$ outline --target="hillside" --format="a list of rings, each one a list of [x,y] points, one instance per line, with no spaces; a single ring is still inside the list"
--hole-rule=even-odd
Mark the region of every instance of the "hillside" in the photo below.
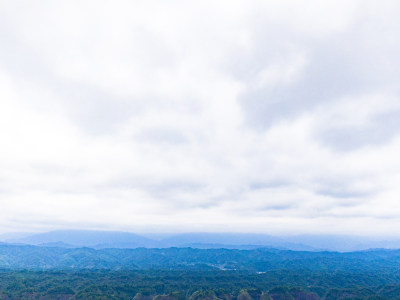
[[[253,272],[263,272],[278,269],[293,269],[326,270],[336,271],[340,270],[353,271],[383,271],[392,272],[400,270],[400,250],[377,250],[341,253],[335,252],[313,252],[282,250],[264,248],[251,250],[225,249],[164,248],[158,249],[143,248],[129,249],[114,249],[70,248],[12,245],[0,245],[0,268],[15,269],[83,269],[142,270],[153,269],[176,270],[243,270]]]
[[[142,235],[129,232],[113,231],[79,230],[57,230],[43,233],[20,233],[0,235],[0,242],[4,242],[14,244],[20,244],[64,247],[68,248],[75,247],[88,247],[97,249],[112,248],[128,248],[132,249],[141,247],[150,248],[187,247],[206,249],[216,249],[220,248],[239,249],[253,249],[266,247],[284,250],[307,251],[353,251],[366,250],[372,248],[382,248],[393,249],[400,248],[400,241],[396,238],[369,238],[353,236],[337,235],[313,235],[275,236],[264,234],[240,233],[209,233],[205,232],[174,234],[152,234]]]

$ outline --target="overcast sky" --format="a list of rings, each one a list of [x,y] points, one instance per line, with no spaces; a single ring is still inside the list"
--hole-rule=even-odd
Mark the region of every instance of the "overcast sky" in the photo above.
[[[235,1],[36,1],[0,0],[0,231],[40,231],[61,228],[105,229],[138,232],[208,231],[229,232],[258,232],[272,234],[308,233],[382,234],[387,235],[398,233],[400,220],[400,2],[395,0]]]

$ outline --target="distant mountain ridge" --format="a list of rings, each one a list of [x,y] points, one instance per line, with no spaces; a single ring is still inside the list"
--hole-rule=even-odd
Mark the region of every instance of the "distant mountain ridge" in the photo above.
[[[263,234],[225,233],[194,233],[172,234],[168,236],[161,236],[155,237],[151,235],[147,236],[128,232],[112,231],[78,230],[58,230],[43,233],[21,234],[16,234],[14,238],[10,235],[0,236],[0,242],[6,243],[17,244],[37,245],[44,247],[62,247],[60,248],[87,247],[98,249],[113,248],[128,249],[141,248],[139,247],[150,248],[187,247],[203,249],[216,249],[220,248],[235,249],[243,249],[272,248],[284,250],[307,251],[317,251],[321,250],[336,251],[351,251],[364,250],[372,248],[389,248],[391,249],[400,248],[400,240],[396,239],[388,240],[376,240],[359,237],[343,236],[321,235],[302,235],[286,237],[279,237]]]
[[[315,248],[299,243],[294,243],[288,242],[280,238],[267,235],[258,234],[228,233],[192,233],[178,234],[157,240],[133,233],[114,231],[68,230],[58,230],[47,232],[28,235],[21,238],[7,239],[3,241],[15,244],[25,244],[32,245],[64,247],[68,248],[75,247],[89,247],[97,249],[112,248],[140,248],[138,247],[151,248],[186,247],[201,248],[207,249],[212,248],[250,249],[266,247],[282,249],[301,250],[315,250]]]
[[[170,247],[176,246],[181,247],[208,248],[219,248],[247,249],[267,247],[280,249],[301,250],[305,251],[310,250],[316,250],[315,248],[299,243],[295,243],[289,242],[281,238],[263,234],[226,233],[185,233],[183,234],[178,234],[162,240],[163,244]]]
[[[157,246],[157,242],[153,240],[137,234],[125,232],[113,231],[71,230],[57,230],[48,232],[29,235],[23,238],[7,240],[8,242],[17,243],[21,243],[31,245],[40,245],[45,246],[45,245],[62,247],[63,243],[69,247],[80,247],[103,248],[132,248],[145,247],[149,248]]]
[[[100,269],[115,270],[191,270],[204,271],[233,270],[253,272],[263,272],[280,269],[305,270],[356,271],[363,270],[363,272],[397,272],[400,268],[400,250],[377,250],[341,253],[337,252],[317,252],[282,250],[264,248],[249,250],[227,249],[162,248],[111,249],[75,248],[45,247],[26,245],[0,245],[0,268],[11,269],[43,270],[54,269],[58,270],[77,269],[89,269],[96,270]]]

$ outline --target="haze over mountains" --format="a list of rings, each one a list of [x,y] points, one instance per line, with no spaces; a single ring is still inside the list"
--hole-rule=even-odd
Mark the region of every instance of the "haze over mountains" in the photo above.
[[[137,248],[141,247],[148,248],[191,247],[191,248],[208,249],[222,248],[233,249],[245,249],[268,248],[285,249],[299,251],[318,251],[322,250],[335,251],[351,251],[364,250],[374,248],[389,248],[391,249],[400,248],[400,239],[368,238],[351,236],[313,235],[284,236],[280,237],[263,234],[223,233],[196,233],[139,235],[134,233],[114,231],[70,230],[57,230],[43,233],[20,233],[0,235],[0,241],[4,243],[13,244],[22,244],[35,245],[49,247],[72,248],[86,247],[98,249],[111,248]]]

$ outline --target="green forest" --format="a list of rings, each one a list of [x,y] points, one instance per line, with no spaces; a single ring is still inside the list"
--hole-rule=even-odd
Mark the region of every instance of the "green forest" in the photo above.
[[[398,278],[394,279],[395,274],[358,273],[300,270],[279,270],[258,274],[240,271],[173,271],[163,270],[129,271],[96,270],[64,271],[18,271],[2,270],[0,274],[0,281],[1,299],[133,299],[137,300],[198,299],[236,299],[240,300],[259,299],[375,299],[400,299],[400,282]]]
[[[240,300],[259,299],[393,299],[400,299],[400,251],[381,249],[346,253],[322,251],[316,252],[280,250],[264,248],[251,250],[175,248],[153,249],[142,248],[132,249],[117,249],[67,248],[9,245],[0,245],[0,299],[133,299],[137,300],[198,299],[236,299]]]

